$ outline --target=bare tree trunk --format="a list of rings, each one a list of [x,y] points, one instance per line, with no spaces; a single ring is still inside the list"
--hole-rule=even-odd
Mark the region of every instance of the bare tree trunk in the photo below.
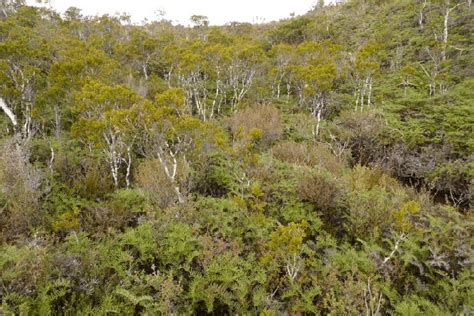
[[[212,119],[214,116],[215,110],[217,105],[221,102],[222,98],[220,96],[221,91],[220,86],[221,88],[220,71],[218,70],[216,71],[217,75],[217,78],[215,84],[215,92],[214,97],[212,101],[210,114],[209,115],[209,119]]]
[[[372,77],[368,77],[367,81],[368,87],[368,97],[367,104],[369,108],[371,105],[372,88]]]
[[[360,89],[357,85],[354,92],[354,95],[356,100],[355,107],[355,111],[357,111],[359,106],[360,96]]]
[[[206,116],[205,99],[202,103],[199,98],[199,91],[198,93],[197,89],[193,88],[194,103],[195,103],[198,114],[200,115],[203,121],[205,121],[207,120]]]
[[[446,58],[448,44],[449,26],[449,18],[451,11],[453,11],[456,7],[460,5],[459,3],[454,6],[451,8],[449,7],[450,3],[450,1],[448,0],[446,4],[445,12],[444,17],[444,22],[443,39],[443,43],[441,55],[441,59],[444,61]]]
[[[4,112],[7,116],[11,122],[16,133],[16,131],[18,126],[18,122],[16,116],[13,112],[11,108],[7,105],[6,101],[1,97],[0,98],[0,107]]]
[[[8,16],[8,14],[5,8],[2,8],[2,12],[5,18],[9,17]]]
[[[298,95],[298,99],[299,105],[303,105],[305,100],[304,90],[304,86],[302,85],[297,85]]]
[[[315,135],[317,137],[319,134],[321,118],[322,111],[322,107],[319,107],[317,113],[317,119]]]
[[[383,266],[389,262],[395,255],[396,253],[399,249],[400,243],[405,240],[406,236],[405,232],[404,234],[403,232],[396,241],[393,249],[390,254],[386,257],[384,259],[381,265]]]
[[[172,78],[173,71],[173,67],[171,67],[167,73],[166,75],[167,85],[168,83],[168,88],[171,88],[172,86],[171,82]]]
[[[436,94],[437,84],[437,79],[439,66],[439,62],[431,52],[427,49],[428,55],[429,53],[433,61],[434,65],[432,70],[428,71],[429,70],[422,65],[424,64],[420,64],[421,69],[422,69],[426,76],[429,82],[429,95],[432,96]]]
[[[113,180],[114,185],[117,189],[118,185],[118,166],[115,159],[115,153],[116,152],[112,153],[110,163],[111,172]]]
[[[114,184],[115,187],[118,187],[119,183],[119,178],[118,180],[119,174],[118,176],[119,170],[119,165],[117,162],[116,157],[116,153],[114,150],[111,154],[110,166]]]
[[[145,62],[142,67],[143,73],[146,81],[148,81],[149,77],[148,76],[147,64]]]
[[[366,88],[367,88],[365,80],[364,82],[361,89],[360,96],[361,100],[360,98],[360,107],[361,111],[363,111],[365,99],[364,99],[366,92]]]
[[[315,116],[316,120],[316,124],[313,130],[313,137],[315,141],[318,136],[319,136],[320,126],[322,117],[322,113],[325,105],[324,96],[321,96],[321,95],[316,97],[317,99],[313,101],[313,105],[312,112],[313,116]]]
[[[299,255],[295,254],[292,255],[288,257],[286,261],[286,269],[288,277],[292,280],[293,280],[297,277],[298,273],[301,268],[301,259]]]
[[[33,127],[33,123],[31,115],[31,110],[29,106],[26,106],[26,108],[24,114],[25,118],[24,119],[24,123],[22,129],[23,138],[26,140],[30,139],[33,135],[34,134]]]
[[[217,107],[217,114],[220,115],[221,111],[222,100],[224,100],[225,103],[227,99],[227,92],[224,88],[223,95],[223,96],[220,100]]]
[[[281,84],[285,75],[285,72],[281,73],[278,77],[277,82],[277,99],[280,99],[281,93]]]
[[[126,173],[126,178],[125,176],[126,184],[126,188],[128,189],[130,186],[130,178],[132,161],[131,150],[131,146],[133,145],[129,145],[128,147],[127,145],[127,157],[126,166],[127,164]]]
[[[122,158],[117,152],[117,142],[116,135],[104,133],[104,138],[106,141],[107,145],[107,149],[105,149],[105,153],[107,154],[114,185],[117,188],[119,185],[119,170],[122,159]]]
[[[51,154],[50,159],[48,163],[48,166],[50,170],[50,171],[52,175],[53,169],[53,165],[55,158],[55,152],[53,147],[50,143],[50,150]]]
[[[382,304],[382,293],[380,292],[376,295],[372,294],[372,291],[370,281],[370,277],[367,282],[367,288],[364,292],[364,299],[366,310],[366,315],[369,316],[375,316],[380,315],[380,311]]]
[[[281,89],[281,81],[278,81],[277,88],[277,98],[280,99]]]
[[[61,134],[61,115],[59,109],[57,105],[54,106],[55,122],[55,134],[56,138],[60,138]]]
[[[150,55],[149,57],[148,55],[142,67],[144,76],[146,81],[148,81],[149,77],[148,74],[148,63],[150,59]]]
[[[427,4],[427,0],[423,0],[423,3],[421,9],[420,7],[418,23],[421,30],[423,30],[424,20],[424,10]]]
[[[172,185],[179,202],[181,204],[185,202],[185,198],[181,192],[176,180],[178,162],[177,161],[176,155],[177,154],[173,153],[170,149],[169,154],[172,160],[172,169],[171,171],[169,167],[163,156],[164,152],[162,148],[160,147],[157,152],[157,156],[159,161],[162,166],[165,173]]]
[[[448,6],[447,5],[446,10],[444,16],[444,22],[443,41],[443,46],[441,54],[442,61],[446,59],[446,54],[448,38],[448,33],[449,15],[450,11]],[[448,4],[449,6],[449,1]]]

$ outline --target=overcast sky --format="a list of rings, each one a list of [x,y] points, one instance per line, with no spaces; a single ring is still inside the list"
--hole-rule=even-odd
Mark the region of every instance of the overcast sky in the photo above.
[[[130,14],[134,22],[139,22],[146,18],[150,20],[156,20],[158,17],[158,11],[162,10],[166,13],[165,18],[174,22],[188,25],[190,16],[195,14],[208,16],[211,24],[224,24],[231,21],[248,22],[267,22],[288,17],[292,12],[298,15],[304,13],[311,9],[316,0],[51,0],[51,5],[58,11],[63,12],[68,8],[72,6],[80,8],[84,15],[111,14],[126,12]],[[28,0],[28,4],[34,4],[36,0]]]

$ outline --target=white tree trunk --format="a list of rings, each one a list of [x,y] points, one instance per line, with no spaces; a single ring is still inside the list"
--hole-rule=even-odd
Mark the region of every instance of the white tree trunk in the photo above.
[[[321,120],[322,108],[322,107],[319,107],[317,113],[317,120],[315,134],[316,138],[319,134]]]
[[[147,63],[145,62],[142,67],[143,73],[146,81],[148,81],[149,77],[148,76]]]
[[[8,16],[8,14],[5,8],[6,7],[2,7],[2,12],[5,18],[9,17]]]
[[[372,79],[370,76],[368,79],[367,85],[368,83],[368,99],[367,104],[369,108],[371,105],[372,88]]]
[[[167,73],[166,75],[167,85],[168,83],[168,88],[171,88],[172,87],[172,83],[171,83],[173,71],[173,67],[171,67]]]
[[[55,158],[55,153],[54,149],[50,143],[50,150],[51,154],[50,159],[48,163],[48,167],[49,167],[51,174],[53,171],[53,165]]]
[[[446,54],[448,38],[448,32],[449,18],[449,14],[450,12],[449,7],[446,7],[446,10],[444,16],[444,22],[443,41],[443,46],[441,54],[442,61],[446,59]]]
[[[360,87],[357,85],[354,91],[355,103],[355,111],[357,111],[359,107],[360,95]]]
[[[423,29],[424,25],[424,10],[427,4],[427,0],[423,0],[423,3],[421,9],[420,7],[419,16],[418,22],[420,29]]]
[[[61,134],[61,116],[59,108],[56,104],[54,107],[55,121],[55,134],[56,138],[60,138]]]
[[[110,162],[111,171],[113,179],[114,185],[116,187],[118,187],[119,183],[119,178],[118,180],[119,174],[119,162],[118,164],[116,157],[117,155],[114,149],[111,153]]]
[[[149,57],[148,55],[142,66],[143,73],[146,81],[148,81],[149,78],[148,73],[148,64],[150,59],[150,55]]]
[[[117,147],[118,143],[117,136],[111,132],[109,133],[104,133],[104,138],[107,144],[107,149],[103,149],[108,157],[108,160],[113,180],[114,186],[117,187],[119,186],[119,173],[120,165],[122,161],[122,157],[117,151]]]
[[[456,7],[460,5],[459,3],[454,6],[451,8],[449,7],[450,3],[450,1],[448,0],[446,4],[445,12],[444,17],[444,22],[443,39],[443,43],[441,55],[441,59],[444,61],[446,58],[448,44],[449,28],[449,18],[451,11],[453,11]]]
[[[18,122],[16,116],[11,109],[7,104],[5,100],[1,97],[0,98],[0,107],[4,112],[7,116],[11,122],[15,130],[18,126]]]
[[[297,277],[298,273],[301,268],[301,259],[299,255],[295,254],[292,254],[286,261],[286,269],[288,277],[292,280],[293,280]]]
[[[365,101],[364,96],[365,98],[366,90],[367,86],[365,80],[364,83],[363,82],[360,94],[360,110],[362,111],[364,107],[364,103]]]
[[[253,82],[253,79],[256,73],[256,67],[249,68],[245,68],[239,71],[242,66],[237,63],[231,67],[232,72],[229,77],[229,85],[233,88],[233,93],[231,105],[233,111],[235,110],[235,106],[243,99],[251,87]]]
[[[316,119],[316,123],[314,128],[313,129],[313,137],[315,141],[318,136],[319,136],[321,120],[322,120],[322,114],[324,110],[325,104],[325,99],[323,95],[319,95],[314,98],[316,98],[313,102],[312,108],[311,110],[313,115]]]
[[[172,161],[172,164],[171,169],[168,165],[163,156],[164,152],[162,148],[160,147],[157,152],[157,156],[159,161],[162,166],[166,176],[171,183],[180,204],[184,203],[185,199],[183,195],[180,191],[179,185],[177,183],[176,179],[178,162],[176,158],[176,154],[174,153],[170,150],[169,153],[170,156]]]
[[[390,254],[386,257],[384,259],[382,263],[382,266],[386,264],[388,261],[392,259],[398,250],[401,242],[405,240],[406,236],[403,232],[396,241],[393,249]]]
[[[130,186],[130,178],[132,161],[131,150],[132,145],[128,145],[130,146],[127,146],[127,157],[126,166],[127,164],[126,173],[126,178],[125,176],[126,184],[126,188],[128,189]]]
[[[111,172],[113,180],[114,185],[117,189],[118,185],[118,167],[116,162],[114,158],[111,158],[110,163]],[[112,153],[112,157],[116,156],[115,155],[115,153]]]
[[[214,116],[216,108],[218,108],[220,103],[222,102],[222,97],[220,96],[221,90],[221,86],[220,71],[219,67],[216,67],[216,73],[215,88],[215,92],[214,96],[212,100],[211,108],[209,116],[211,120]]]

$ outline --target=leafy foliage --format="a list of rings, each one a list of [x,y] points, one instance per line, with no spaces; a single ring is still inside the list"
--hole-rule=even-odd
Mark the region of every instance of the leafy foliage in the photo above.
[[[473,12],[471,1],[350,0],[325,6],[321,0],[309,13],[282,21],[256,25],[234,22],[224,26],[211,26],[206,16],[192,16],[193,27],[177,26],[166,20],[131,26],[126,16],[83,16],[79,9],[71,8],[62,16],[48,9],[25,6],[24,1],[0,1],[0,284],[1,314],[132,315],[248,314],[273,315],[466,315],[474,314],[473,249],[473,163],[474,89]]]

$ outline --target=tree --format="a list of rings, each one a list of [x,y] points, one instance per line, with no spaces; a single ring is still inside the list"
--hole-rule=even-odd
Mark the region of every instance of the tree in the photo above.
[[[207,31],[209,24],[209,20],[207,16],[201,15],[192,15],[190,19],[190,20],[194,25],[194,29],[196,29],[198,33],[199,38],[204,41],[207,41]]]
[[[305,42],[297,46],[298,54],[300,57],[299,63],[295,64],[291,67],[297,82],[297,87],[299,103],[309,107],[312,114],[316,119],[316,123],[313,130],[313,137],[316,138],[319,134],[321,120],[327,105],[328,96],[335,83],[339,76],[338,69],[336,65],[337,55],[340,49],[338,45],[328,42],[319,43],[315,42]]]
[[[229,46],[221,44],[212,44],[207,46],[204,52],[204,57],[206,61],[209,73],[210,89],[209,93],[213,93],[210,99],[210,111],[209,118],[213,118],[215,114],[219,115],[221,112],[221,106],[226,103],[227,96],[230,91],[229,86],[225,80],[226,76],[226,72],[230,64],[230,58],[232,50],[232,46]]]
[[[150,65],[154,63],[160,52],[159,39],[145,29],[133,27],[129,33],[128,40],[124,43],[120,42],[118,45],[121,53],[126,58],[123,62],[124,65],[131,66],[136,71],[141,72],[146,81],[148,81],[151,73]]]
[[[169,61],[167,75],[170,88],[173,81],[186,92],[186,102],[191,113],[196,114],[204,121],[214,117],[215,113],[220,113],[223,104],[230,105],[231,111],[235,110],[237,104],[242,101],[251,87],[258,69],[264,58],[263,50],[258,46],[243,39],[241,39],[230,45],[205,43],[199,40],[185,41],[180,46],[172,45],[166,47],[165,52]]]
[[[14,12],[21,6],[25,4],[25,0],[1,0],[0,3],[0,11],[2,15],[0,17],[3,18],[7,18],[10,14]]]
[[[286,44],[279,44],[274,46],[270,52],[270,55],[272,59],[273,65],[272,73],[274,78],[272,85],[273,93],[277,98],[280,98],[281,92],[281,86],[286,79],[286,84],[287,95],[290,96],[291,87],[290,64],[295,57],[294,46]]]
[[[178,84],[186,93],[186,103],[188,106],[191,113],[196,113],[201,117],[203,121],[207,120],[209,115],[208,106],[208,98],[209,92],[206,86],[207,80],[208,79],[207,66],[203,57],[200,52],[205,47],[201,41],[195,41],[179,50],[175,74],[177,75]]]
[[[157,101],[162,102],[154,106],[147,106],[144,112],[145,113],[141,122],[141,128],[144,132],[143,137],[141,151],[144,155],[158,159],[165,174],[172,186],[179,203],[184,203],[186,200],[183,190],[183,183],[179,183],[178,178],[178,170],[185,168],[190,164],[191,159],[195,159],[199,156],[201,148],[205,145],[208,147],[213,145],[219,143],[220,132],[211,125],[189,115],[183,114],[171,106],[169,102],[164,102],[168,98],[157,95]]]
[[[318,0],[316,4],[315,5],[315,9],[320,9],[324,8],[325,2],[324,0]]]
[[[353,68],[352,78],[354,83],[355,109],[360,109],[362,111],[366,106],[369,107],[372,105],[372,91],[374,78],[380,69],[380,62],[382,45],[375,42],[369,42],[361,46],[355,57]]]
[[[255,76],[264,58],[263,50],[257,44],[245,41],[240,39],[235,42],[230,59],[230,63],[226,71],[226,80],[231,90],[231,99],[230,103],[232,112],[234,111],[238,103],[241,102],[251,87]]]
[[[443,21],[443,30],[442,45],[441,58],[443,61],[446,60],[446,57],[448,46],[449,29],[450,17],[451,12],[457,8],[460,5],[464,3],[464,1],[457,0],[457,1],[448,0],[444,0],[442,1]]]
[[[199,15],[192,15],[190,19],[191,22],[197,27],[206,27],[209,25],[209,21],[207,16]]]
[[[56,57],[51,66],[46,80],[47,86],[38,96],[38,106],[36,110],[37,118],[46,128],[53,128],[56,139],[60,137],[63,129],[68,129],[71,119],[69,104],[74,103],[74,93],[81,89],[90,79],[106,81],[115,79],[121,75],[117,70],[119,64],[114,60],[108,57],[103,51],[74,38],[65,37],[58,40],[54,49]]]
[[[306,222],[298,223],[291,222],[286,226],[280,225],[271,233],[270,238],[266,245],[268,249],[268,253],[263,256],[260,260],[264,263],[274,260],[283,267],[286,275],[290,281],[295,281],[300,272],[303,268],[304,261],[302,257],[304,246],[305,230]]]
[[[38,90],[41,88],[48,65],[48,60],[49,48],[47,42],[43,40],[35,27],[35,23],[40,19],[37,10],[33,8],[21,7],[15,16],[0,21],[0,36],[1,40],[0,49],[0,107],[8,117],[13,128],[14,133],[20,141],[25,141],[31,139],[34,134],[38,131],[39,126],[33,119],[34,108]],[[28,19],[31,24],[24,24],[16,23],[16,19]]]
[[[80,92],[76,94],[74,111],[75,110],[79,117],[72,127],[73,134],[81,139],[88,145],[90,150],[96,147],[100,148],[106,155],[106,159],[109,165],[114,185],[118,188],[120,179],[120,169],[123,163],[127,165],[125,178],[127,187],[130,185],[130,171],[132,160],[131,152],[135,142],[139,117],[142,111],[140,107],[146,103],[143,99],[125,86],[121,85],[110,86],[96,81],[91,81],[82,88]]]

